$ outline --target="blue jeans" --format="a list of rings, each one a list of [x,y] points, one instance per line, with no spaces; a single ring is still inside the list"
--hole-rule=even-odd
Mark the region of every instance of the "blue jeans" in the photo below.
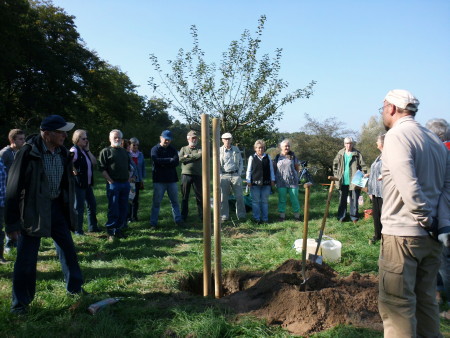
[[[36,270],[38,255],[40,244],[40,237],[34,237],[22,232],[18,242],[16,261],[14,267],[12,293],[12,303],[11,307],[12,311],[26,308],[32,301],[34,297],[36,288]],[[51,236],[55,243],[62,269],[67,291],[71,293],[77,293],[81,291],[83,280],[74,245],[69,229],[69,226],[63,212],[62,204],[58,200],[52,201],[51,214]]]
[[[173,217],[176,223],[180,222],[182,221],[178,199],[178,189],[177,182],[172,183],[153,183],[153,188],[154,190],[152,207],[150,221],[150,226],[156,226],[158,222],[158,218],[162,199],[166,190],[171,204]]]
[[[251,186],[252,208],[253,216],[254,220],[259,221],[268,222],[268,201],[271,190],[271,186],[269,185],[259,186],[253,185]]]
[[[345,219],[347,211],[347,197],[350,196],[350,217],[352,221],[356,221],[359,219],[358,210],[358,201],[360,194],[361,190],[359,189],[349,190],[349,185],[342,185],[340,189],[340,200],[338,210],[338,220],[342,221]]]
[[[96,200],[93,192],[92,185],[86,188],[82,188],[76,185],[76,202],[75,207],[78,213],[78,223],[76,231],[82,234],[83,230],[84,209],[86,203],[87,209],[87,214],[88,230],[92,231],[97,229],[96,206]]]
[[[114,232],[113,228],[114,229],[118,229],[122,228],[126,226],[128,207],[128,202],[130,187],[130,182],[114,182],[114,183],[106,185],[108,202],[108,206],[107,221],[106,226],[108,232]]]

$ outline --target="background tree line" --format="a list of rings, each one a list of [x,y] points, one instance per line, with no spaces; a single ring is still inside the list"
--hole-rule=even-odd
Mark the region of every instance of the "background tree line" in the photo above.
[[[58,114],[75,123],[77,129],[82,128],[88,130],[91,146],[97,151],[108,144],[108,134],[111,129],[117,128],[122,130],[127,138],[135,136],[140,139],[143,149],[148,149],[158,142],[158,136],[163,129],[172,128],[186,130],[185,126],[171,117],[168,112],[168,103],[159,98],[148,98],[137,94],[136,87],[125,73],[101,59],[96,53],[87,48],[76,29],[74,18],[49,2],[21,0],[5,0],[0,3],[0,146],[6,145],[8,131],[13,128],[23,129],[29,134],[38,132],[40,123],[43,117],[53,114]]]
[[[353,136],[358,142],[356,146],[363,154],[369,165],[376,156],[375,138],[382,130],[379,118],[373,117],[363,126],[360,134],[346,128],[344,123],[335,118],[330,118],[320,121],[306,114],[307,123],[296,133],[280,133],[275,126],[276,121],[282,118],[282,107],[298,99],[306,99],[313,94],[314,80],[305,87],[279,97],[288,84],[278,77],[281,64],[281,49],[276,49],[274,58],[264,55],[257,59],[266,17],[260,16],[255,36],[246,29],[239,40],[231,42],[218,67],[213,63],[207,63],[200,47],[196,26],[192,26],[193,48],[187,52],[180,50],[176,58],[168,63],[171,72],[164,74],[155,54],[150,57],[151,61],[160,81],[150,78],[150,83],[159,97],[148,98],[137,93],[136,86],[124,72],[103,60],[93,51],[88,49],[76,29],[74,18],[48,1],[6,0],[0,2],[0,146],[6,146],[8,130],[19,127],[29,134],[38,132],[42,117],[53,114],[59,114],[76,123],[76,128],[88,130],[92,150],[96,153],[108,144],[108,134],[111,129],[117,128],[123,131],[126,138],[136,136],[146,157],[153,145],[157,143],[162,130],[171,129],[175,136],[173,144],[177,149],[186,144],[186,133],[191,128],[199,130],[199,117],[204,112],[222,119],[222,132],[232,132],[236,143],[244,150],[247,158],[253,151],[253,144],[256,139],[264,139],[270,148],[269,153],[275,157],[277,145],[283,138],[290,138],[293,150],[298,158],[307,160],[312,164],[323,169],[319,172],[324,178],[331,173],[332,162],[338,150],[342,148],[344,136]],[[185,118],[186,124],[173,119],[169,114],[169,106]]]

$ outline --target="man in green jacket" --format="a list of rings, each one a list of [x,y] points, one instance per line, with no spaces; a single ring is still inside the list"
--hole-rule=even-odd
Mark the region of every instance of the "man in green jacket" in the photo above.
[[[196,131],[191,130],[187,135],[188,145],[181,148],[179,156],[182,170],[181,188],[182,196],[182,208],[181,213],[183,221],[186,221],[188,214],[188,209],[190,189],[193,185],[197,205],[197,209],[200,220],[203,218],[202,195],[202,152],[198,145],[198,137]]]
[[[353,148],[353,139],[347,136],[344,140],[344,148],[338,152],[333,162],[333,168],[334,176],[340,180],[335,183],[340,192],[340,200],[338,210],[338,215],[337,217],[339,221],[343,222],[347,213],[347,197],[350,196],[350,217],[354,224],[359,220],[358,209],[358,200],[361,192],[361,188],[354,185],[351,181],[357,170],[362,170],[363,172],[367,172],[367,167],[361,154],[357,149]]]

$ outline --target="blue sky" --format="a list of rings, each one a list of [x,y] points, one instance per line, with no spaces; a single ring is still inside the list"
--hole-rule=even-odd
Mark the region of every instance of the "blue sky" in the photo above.
[[[307,100],[302,99],[284,107],[284,118],[276,125],[282,132],[298,132],[305,122],[304,112],[319,120],[334,116],[356,131],[373,115],[377,114],[386,93],[392,89],[408,89],[421,101],[417,120],[423,124],[431,118],[440,117],[450,121],[450,1],[446,0],[357,0],[281,0],[277,1],[255,0],[241,1],[171,0],[166,1],[142,0],[53,0],[54,4],[74,16],[78,31],[89,49],[95,50],[99,56],[126,73],[137,86],[141,95],[154,96],[147,83],[149,78],[156,75],[147,56],[153,52],[165,67],[165,60],[175,58],[179,48],[190,49],[193,43],[188,29],[194,24],[198,27],[200,46],[206,52],[205,61],[220,63],[221,53],[226,51],[230,42],[239,38],[244,29],[255,32],[260,15],[265,14],[267,18],[260,52],[273,55],[276,48],[283,48],[282,68],[279,76],[289,82],[290,91],[304,87],[312,80],[317,81],[314,96]]]

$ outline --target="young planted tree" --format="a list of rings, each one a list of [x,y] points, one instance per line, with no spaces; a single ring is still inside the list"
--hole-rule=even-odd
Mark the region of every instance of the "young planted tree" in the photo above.
[[[298,89],[283,96],[282,92],[288,88],[288,83],[278,77],[281,66],[282,49],[276,49],[274,58],[265,53],[261,58],[257,57],[266,18],[263,14],[259,19],[255,37],[246,29],[242,34],[239,40],[231,42],[227,51],[223,53],[219,67],[214,63],[206,63],[205,54],[200,47],[196,25],[191,27],[191,34],[193,38],[193,46],[191,50],[186,52],[181,48],[175,60],[169,60],[170,72],[165,74],[155,54],[149,55],[153,66],[159,77],[158,81],[152,77],[149,82],[156,92],[171,102],[172,108],[182,116],[189,125],[199,125],[201,113],[208,113],[212,117],[221,118],[221,130],[233,133],[236,142],[250,147],[257,138],[270,138],[275,130],[275,122],[280,120],[283,114],[282,107],[300,98],[309,98],[313,93],[313,87],[316,81],[312,81],[303,89]]]

